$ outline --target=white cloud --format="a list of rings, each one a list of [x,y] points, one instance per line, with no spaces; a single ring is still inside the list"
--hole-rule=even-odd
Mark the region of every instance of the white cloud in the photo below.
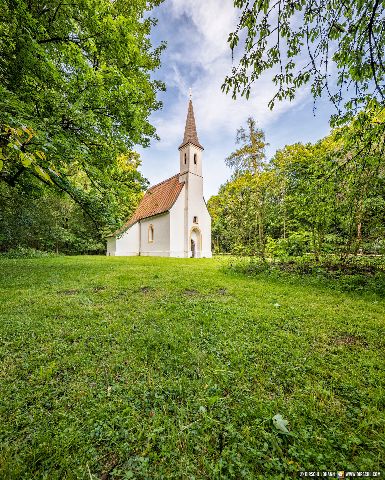
[[[205,176],[205,190],[208,196],[215,193],[217,189],[229,176],[230,172],[224,165],[224,158],[234,149],[234,139],[236,131],[251,114],[257,121],[259,126],[265,129],[277,122],[284,113],[307,102],[310,98],[306,89],[299,93],[293,103],[285,102],[277,103],[273,111],[268,110],[268,102],[274,94],[274,85],[271,80],[271,73],[260,78],[254,86],[250,99],[239,98],[235,101],[228,95],[222,93],[221,86],[226,75],[231,72],[232,65],[231,52],[227,42],[228,35],[236,27],[238,15],[231,0],[167,0],[154,12],[159,19],[156,35],[161,39],[167,40],[168,48],[163,56],[162,67],[156,76],[165,81],[168,91],[163,97],[164,109],[155,113],[151,119],[162,141],[153,144],[150,150],[142,151],[143,163],[143,173],[150,179],[151,183],[161,180],[168,174],[174,174],[179,165],[177,148],[182,138],[187,109],[188,90],[191,85],[193,92],[193,100],[199,138],[206,148],[204,168]]]
[[[221,91],[221,86],[225,77],[232,69],[231,52],[227,43],[228,34],[236,27],[238,15],[231,0],[208,0],[204,1],[190,0],[166,0],[162,8],[167,17],[172,19],[173,24],[180,24],[177,33],[179,37],[177,42],[169,41],[168,61],[172,62],[166,70],[166,85],[178,88],[178,97],[166,114],[167,120],[157,124],[162,141],[167,146],[174,140],[175,125],[180,125],[180,114],[184,112],[189,85],[193,88],[194,105],[200,134],[221,135],[225,132],[235,134],[235,130],[251,115],[257,119],[261,127],[265,127],[302,98],[305,92],[297,97],[296,102],[281,102],[272,112],[266,107],[274,92],[274,86],[271,81],[271,75],[260,79],[254,89],[250,99],[240,98],[236,101]],[[189,74],[192,69],[200,72],[192,81],[192,85],[187,84]]]

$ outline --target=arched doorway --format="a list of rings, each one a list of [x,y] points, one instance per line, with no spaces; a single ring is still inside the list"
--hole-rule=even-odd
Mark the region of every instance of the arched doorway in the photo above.
[[[199,229],[200,228],[195,227],[191,230],[190,237],[190,255],[188,256],[195,258],[200,258],[201,254],[201,233]]]

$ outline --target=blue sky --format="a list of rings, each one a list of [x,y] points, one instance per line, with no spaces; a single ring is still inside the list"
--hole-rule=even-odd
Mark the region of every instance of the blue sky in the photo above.
[[[220,86],[232,67],[231,52],[227,44],[227,37],[237,24],[237,14],[231,0],[166,0],[150,14],[158,19],[158,25],[153,29],[152,40],[155,46],[162,40],[167,41],[167,49],[162,56],[162,66],[153,76],[166,82],[167,91],[159,95],[164,107],[151,116],[152,123],[156,126],[160,141],[153,141],[150,148],[140,149],[142,160],[141,171],[152,185],[177,173],[179,168],[179,156],[178,147],[182,140],[188,104],[188,89],[192,87],[194,108],[199,140],[205,149],[203,159],[204,191],[206,200],[217,193],[219,187],[230,177],[231,171],[224,165],[224,160],[235,148],[235,137],[237,128],[244,124],[249,116],[253,116],[257,121],[259,127],[264,129],[269,146],[267,152],[269,159],[280,148],[287,144],[313,142],[329,133],[329,119],[332,108],[326,99],[317,102],[315,115],[313,111],[313,100],[307,88],[301,89],[293,102],[281,102],[271,112],[266,105],[274,92],[274,86],[268,74],[255,83],[249,100],[242,99],[232,100],[231,95],[222,94]]]

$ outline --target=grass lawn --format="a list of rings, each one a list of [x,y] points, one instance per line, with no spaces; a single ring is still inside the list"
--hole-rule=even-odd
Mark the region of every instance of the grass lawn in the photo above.
[[[299,470],[385,471],[385,299],[368,292],[348,293],[324,286],[259,276],[251,278],[222,270],[223,260],[165,259],[155,258],[60,257],[24,260],[1,260],[0,297],[0,479],[242,479],[299,478]],[[289,436],[273,426],[272,417],[278,413],[288,420]]]

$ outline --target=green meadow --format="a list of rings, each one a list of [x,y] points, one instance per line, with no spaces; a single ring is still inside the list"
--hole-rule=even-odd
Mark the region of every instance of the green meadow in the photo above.
[[[226,270],[227,259],[188,259],[85,257],[59,257],[35,259],[0,260],[0,416],[0,479],[48,479],[272,479],[299,478],[301,470],[385,471],[385,299],[371,291],[347,292],[337,287],[261,275],[251,277]],[[287,422],[288,433],[278,429],[271,419],[279,413]]]

